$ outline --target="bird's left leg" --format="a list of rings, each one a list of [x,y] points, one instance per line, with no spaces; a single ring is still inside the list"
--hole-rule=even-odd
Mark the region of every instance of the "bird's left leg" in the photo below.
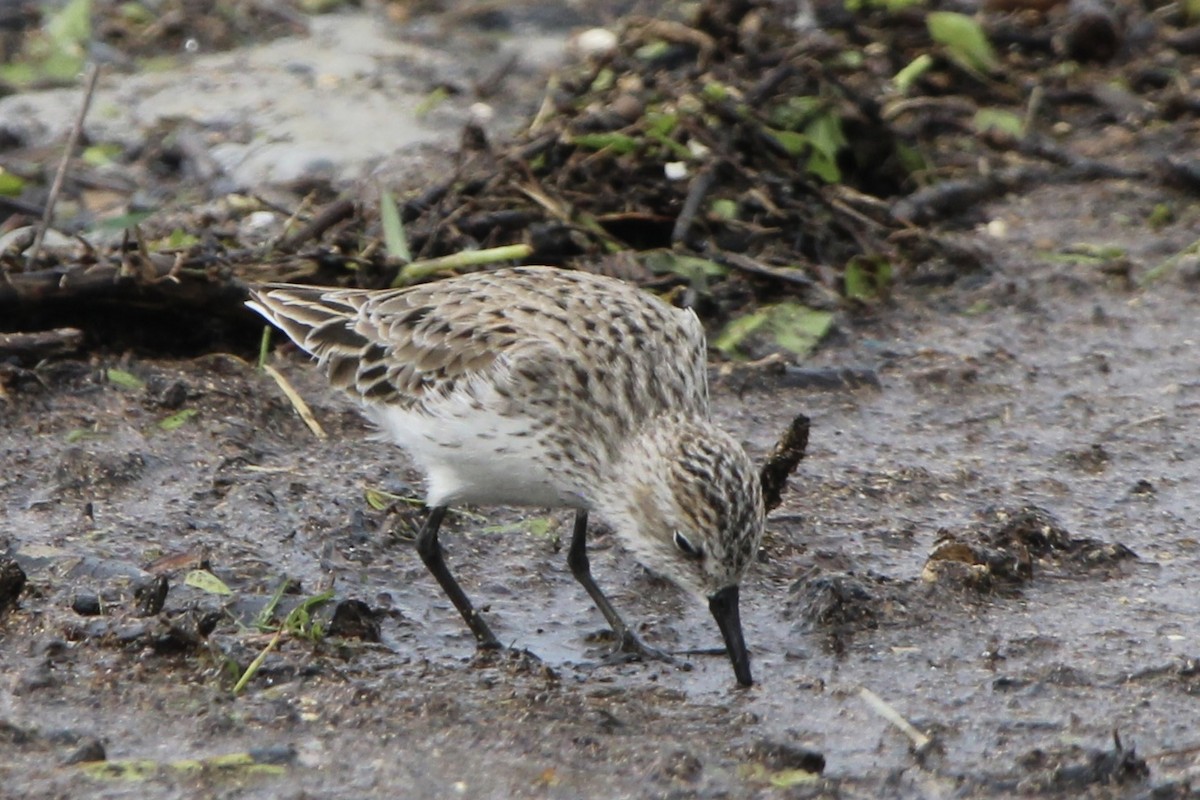
[[[567,561],[573,575],[586,590],[609,624],[617,638],[618,643],[614,653],[622,653],[645,659],[651,659],[676,662],[672,656],[647,645],[629,628],[596,583],[591,574],[586,544],[588,517],[588,512],[584,510],[577,510]]]

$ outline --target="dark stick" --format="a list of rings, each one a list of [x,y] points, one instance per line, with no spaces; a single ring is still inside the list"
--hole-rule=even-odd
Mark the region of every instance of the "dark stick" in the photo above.
[[[688,193],[672,232],[671,239],[673,245],[684,241],[699,209],[701,204],[715,181],[716,176],[714,169],[707,169],[696,174],[690,184]]]
[[[0,359],[14,358],[24,362],[38,361],[48,357],[73,352],[79,348],[83,340],[83,332],[72,328],[62,328],[53,330],[27,333],[0,333]]]
[[[81,134],[83,125],[94,94],[100,70],[99,65],[93,63],[90,68],[82,104],[69,135],[50,190],[40,225],[27,262],[32,267],[39,256],[45,234],[51,223],[55,206],[64,181],[70,159]]]
[[[810,420],[805,414],[798,414],[775,446],[760,472],[765,508],[768,513],[780,505],[783,491],[786,485],[788,478],[799,462],[805,456],[809,438]]]
[[[307,241],[318,239],[330,228],[334,225],[353,216],[356,209],[355,203],[348,199],[344,198],[336,201],[322,209],[307,225],[285,238],[278,244],[278,249],[285,252],[291,252]]]

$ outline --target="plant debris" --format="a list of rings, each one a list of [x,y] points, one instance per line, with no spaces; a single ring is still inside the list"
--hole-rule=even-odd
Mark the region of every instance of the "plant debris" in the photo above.
[[[980,521],[973,529],[960,533],[942,531],[924,567],[922,579],[928,583],[960,585],[980,590],[987,590],[1024,583],[1033,579],[1035,562],[1088,568],[1109,565],[1138,557],[1131,549],[1119,543],[1107,543],[1085,537],[1073,537],[1050,512],[1034,505],[1015,509],[992,508],[985,510]]]
[[[1185,21],[1167,17],[1144,44],[1146,62],[1134,64],[1136,96],[1118,97],[1061,70],[1060,56],[1037,37],[1020,37],[1000,12],[974,17],[873,4],[815,6],[813,20],[793,18],[782,4],[706,0],[690,16],[672,19],[631,17],[553,78],[541,110],[510,143],[495,145],[477,122],[465,130],[455,169],[440,181],[406,193],[386,187],[377,196],[339,197],[327,183],[296,186],[293,206],[240,195],[212,195],[215,173],[195,122],[167,122],[157,145],[137,152],[96,142],[72,161],[66,188],[73,212],[57,217],[55,227],[85,239],[47,238],[39,253],[28,252],[33,221],[45,211],[49,175],[29,165],[58,158],[44,150],[0,149],[0,173],[13,179],[0,207],[1,312],[11,330],[77,320],[86,333],[113,331],[97,317],[129,309],[201,316],[211,336],[230,333],[210,323],[223,319],[245,330],[244,282],[278,279],[383,287],[452,267],[405,272],[407,259],[440,259],[483,249],[520,246],[527,261],[613,273],[671,294],[710,320],[730,356],[756,357],[778,349],[802,355],[831,327],[828,312],[881,303],[893,281],[947,281],[989,266],[989,254],[965,247],[934,226],[953,227],[989,198],[1049,181],[1083,182],[1108,177],[1177,182],[1178,167],[1117,168],[1045,135],[1084,115],[1134,103],[1141,123],[1185,114],[1178,82],[1154,79],[1155,60],[1176,63],[1194,55],[1173,31]],[[210,196],[210,202],[138,211],[134,196],[148,179],[167,190]],[[146,37],[136,14],[121,21],[129,33],[106,32],[127,45]],[[1112,55],[1068,36],[1066,46],[1103,65]],[[95,187],[118,204],[108,212],[95,205]],[[255,6],[222,19],[250,20],[264,11]],[[139,324],[148,342],[161,342],[156,325]],[[1077,25],[1082,11],[1049,25]],[[120,183],[103,165],[122,163]],[[291,17],[272,7],[287,28]]]

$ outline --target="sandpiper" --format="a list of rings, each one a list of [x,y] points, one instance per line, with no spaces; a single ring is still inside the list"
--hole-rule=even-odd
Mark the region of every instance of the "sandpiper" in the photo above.
[[[710,419],[704,332],[693,311],[678,309],[630,284],[611,278],[550,267],[522,267],[472,274],[396,290],[335,289],[272,283],[252,289],[249,304],[324,366],[332,384],[356,397],[383,433],[405,449],[426,478],[428,516],[415,542],[421,557],[483,647],[498,647],[498,640],[449,571],[438,542],[438,530],[448,507],[460,503],[568,507],[576,511],[567,564],[614,630],[621,650],[646,656],[663,655],[641,643],[592,578],[586,548],[588,516],[593,511],[611,524],[623,544],[647,567],[706,600],[722,634],[738,683],[748,686],[753,682],[739,615],[739,584],[761,543],[764,509],[758,475],[741,445]]]

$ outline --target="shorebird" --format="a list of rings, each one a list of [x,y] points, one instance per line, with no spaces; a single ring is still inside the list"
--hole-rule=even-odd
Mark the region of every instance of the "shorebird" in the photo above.
[[[612,627],[621,651],[653,657],[665,656],[639,640],[592,578],[586,547],[589,513],[600,515],[641,563],[706,601],[723,637],[738,683],[753,684],[739,613],[739,585],[761,542],[764,510],[758,475],[741,445],[710,420],[704,329],[692,311],[678,309],[630,284],[611,278],[550,267],[523,267],[471,274],[395,290],[336,289],[272,283],[251,289],[250,305],[323,365],[332,384],[354,396],[384,435],[403,448],[425,476],[428,516],[416,539],[417,550],[482,647],[499,647],[499,641],[448,570],[437,536],[448,506],[460,504],[566,507],[576,511],[567,565]]]

